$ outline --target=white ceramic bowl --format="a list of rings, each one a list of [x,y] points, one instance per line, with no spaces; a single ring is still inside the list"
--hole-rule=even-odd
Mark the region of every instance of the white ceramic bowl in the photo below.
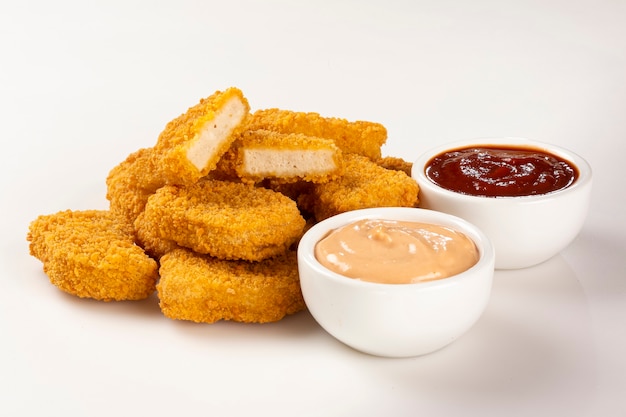
[[[492,245],[482,231],[464,220],[444,213],[424,209],[391,207],[356,210],[337,215],[320,222],[309,229],[300,241],[298,248],[298,263],[302,292],[308,309],[317,322],[330,334],[343,343],[357,350],[374,355],[389,357],[408,357],[426,354],[442,348],[458,338],[471,328],[484,311],[490,295],[494,270],[494,253]],[[402,220],[429,223],[447,226],[464,233],[475,242],[479,253],[479,260],[472,268],[454,276],[434,281],[406,284],[383,284],[352,279],[331,271],[318,262],[314,254],[315,244],[332,230],[362,219]]]
[[[495,248],[496,254],[496,269],[513,269],[529,267],[547,260],[569,245],[582,228],[589,207],[592,181],[591,167],[582,157],[562,147],[522,138],[482,138],[455,142],[433,148],[422,154],[413,164],[412,175],[420,187],[420,207],[444,212],[463,218],[479,227],[487,234]],[[547,194],[518,197],[484,197],[467,195],[450,191],[439,186],[426,177],[425,168],[432,158],[444,152],[473,145],[498,145],[527,146],[551,153],[570,162],[578,169],[579,178],[567,188]]]

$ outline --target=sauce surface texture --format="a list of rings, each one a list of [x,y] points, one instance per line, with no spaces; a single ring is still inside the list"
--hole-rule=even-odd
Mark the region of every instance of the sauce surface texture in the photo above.
[[[578,178],[578,172],[572,164],[564,159],[541,150],[528,147],[485,146],[462,148],[446,152],[436,156],[426,165],[425,174],[431,181],[448,190],[470,195],[492,197],[508,197],[547,194],[570,186]]]
[[[441,279],[455,275],[468,269],[478,261],[479,254],[474,242],[464,234],[447,227],[424,223],[387,220],[366,219],[355,222],[332,231],[316,244],[315,255],[318,261],[330,270],[347,277],[373,282],[395,284],[413,283]]]

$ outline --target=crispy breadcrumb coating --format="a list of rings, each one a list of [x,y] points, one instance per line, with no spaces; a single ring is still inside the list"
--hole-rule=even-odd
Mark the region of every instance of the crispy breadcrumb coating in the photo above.
[[[303,310],[305,306],[300,289],[296,252],[289,251],[278,257],[259,262],[235,261],[222,260],[183,249],[179,249],[170,252],[161,258],[160,274],[161,278],[157,286],[161,309],[164,315],[172,319],[211,323],[221,320],[229,320],[252,323],[262,323],[278,321],[285,316]]]
[[[315,182],[324,182],[337,177],[342,173],[342,152],[331,139],[326,139],[294,133],[285,134],[266,130],[246,130],[238,137],[228,152],[232,155],[225,155],[217,166],[226,172],[235,171],[236,175],[244,181],[254,183],[267,179],[279,179],[284,182],[292,182],[300,180]]]
[[[109,211],[98,210],[76,211],[67,210],[50,215],[41,215],[30,224],[27,239],[30,243],[30,254],[42,261],[44,271],[55,286],[68,293],[84,298],[91,298],[104,301],[145,299],[154,292],[158,276],[157,265],[141,248],[134,244],[132,231],[125,222],[121,221]]]
[[[237,135],[242,129],[249,115],[250,108],[247,100],[239,89],[233,87],[223,91],[219,91],[190,108],[183,114],[169,122],[159,137],[155,147],[159,159],[157,164],[162,172],[163,177],[167,183],[176,184],[193,183],[215,168],[219,159],[228,149]]]
[[[418,200],[418,187],[417,182],[403,172],[394,170],[388,170],[379,166],[365,157],[354,154],[344,154],[345,174],[337,180],[322,184],[315,184],[312,196],[307,199],[303,199],[313,212],[317,221],[320,221],[331,216],[344,212],[363,208],[396,206],[407,207],[415,207]]]
[[[391,170],[402,171],[408,176],[412,175],[411,171],[412,169],[413,163],[398,157],[389,156],[385,156],[376,161],[376,164],[386,169]]]
[[[381,147],[387,140],[387,130],[382,124],[365,121],[349,121],[345,119],[338,118],[324,117],[312,112],[297,112],[273,108],[271,109],[259,110],[252,114],[247,126],[248,130],[264,129],[282,133],[297,133],[321,138],[332,139],[343,152],[360,154],[374,160],[381,158]]]
[[[139,149],[111,170],[106,180],[109,210],[67,211],[39,217],[31,223],[27,237],[31,254],[41,260],[51,282],[62,290],[73,295],[107,301],[144,299],[157,290],[162,313],[169,318],[207,323],[225,320],[254,323],[274,322],[306,308],[299,284],[296,250],[301,235],[318,221],[338,213],[361,208],[383,206],[415,206],[418,201],[418,185],[410,176],[411,164],[399,158],[381,156],[381,147],[387,139],[387,131],[380,123],[354,121],[280,109],[260,110],[251,115],[249,103],[238,88],[230,88],[207,97],[167,124],[153,147]]]
[[[180,247],[176,242],[159,237],[159,225],[150,223],[146,217],[145,212],[141,212],[137,217],[134,223],[135,236],[135,240],[138,245],[144,249],[147,254],[158,261],[162,256],[171,251]]]
[[[313,182],[325,182],[340,175],[342,171],[342,153],[332,140],[298,134],[285,134],[263,130],[245,131],[241,138],[242,145],[239,149],[240,164],[238,170],[240,176],[256,178],[257,180],[277,178],[285,180],[301,180]]]
[[[177,186],[169,185],[162,188],[149,198],[144,214],[144,224],[155,228],[155,234],[158,238],[176,242],[178,245],[192,249],[197,252],[225,259],[240,259],[257,261],[283,253],[292,244],[301,237],[305,222],[299,211],[295,202],[287,197],[271,190],[246,184],[206,179],[190,186]],[[135,224],[140,228],[142,224]]]
[[[148,199],[154,192],[165,184],[164,180],[160,174],[154,158],[155,152],[153,148],[144,148],[130,154],[126,159],[111,170],[106,180],[107,188],[106,198],[110,201],[109,208],[112,213],[126,220],[128,224],[132,225],[134,221],[143,210]]]
[[[315,183],[302,180],[291,182],[285,182],[279,179],[266,179],[256,185],[267,188],[280,193],[290,198],[295,201],[303,194],[308,194],[312,192]]]

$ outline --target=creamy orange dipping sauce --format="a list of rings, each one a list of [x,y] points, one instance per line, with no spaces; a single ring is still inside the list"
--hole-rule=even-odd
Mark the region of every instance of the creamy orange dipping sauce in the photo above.
[[[347,277],[373,282],[395,284],[413,283],[441,279],[455,275],[468,269],[477,263],[479,255],[474,242],[464,234],[447,227],[417,222],[368,219],[355,222],[332,231],[317,243],[315,249],[315,256],[320,263],[329,269]]]

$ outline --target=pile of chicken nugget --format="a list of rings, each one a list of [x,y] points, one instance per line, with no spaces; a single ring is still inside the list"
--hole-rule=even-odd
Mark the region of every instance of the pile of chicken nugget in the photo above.
[[[162,314],[172,319],[209,323],[224,320],[253,323],[274,322],[306,308],[300,289],[296,253],[298,241],[310,226],[333,215],[356,209],[387,206],[414,207],[418,202],[418,186],[410,176],[411,164],[397,157],[381,157],[381,147],[387,140],[386,128],[378,123],[321,116],[317,114],[278,109],[268,109],[251,112],[248,100],[239,89],[232,87],[203,99],[166,125],[153,146],[139,149],[111,169],[106,181],[109,210],[67,210],[37,217],[30,225],[27,238],[31,255],[39,259],[52,284],[71,295],[105,301],[142,300],[156,292]]]

